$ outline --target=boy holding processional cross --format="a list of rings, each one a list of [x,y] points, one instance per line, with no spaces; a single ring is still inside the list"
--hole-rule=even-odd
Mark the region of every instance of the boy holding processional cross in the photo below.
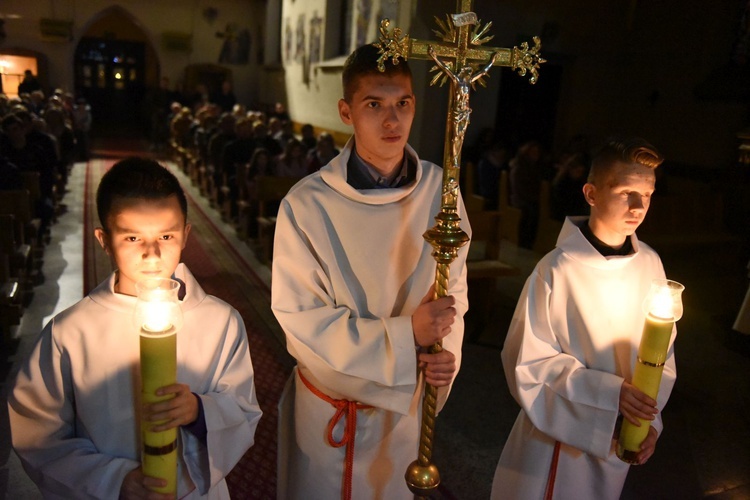
[[[438,388],[438,410],[443,405],[460,365],[464,314],[467,309],[465,247],[452,265],[448,290],[452,295],[432,300],[436,264],[422,236],[441,207],[442,169],[420,158],[407,143],[416,105],[408,63],[386,61],[384,73],[378,70],[378,49],[370,44],[356,49],[347,60],[342,74],[344,97],[337,103],[341,120],[354,128],[354,134],[340,154],[328,164],[295,185],[280,204],[276,229],[272,276],[272,308],[286,334],[288,351],[298,360],[280,404],[279,498],[298,499],[364,498],[412,499],[403,475],[418,453],[422,388],[421,366],[427,381]],[[445,351],[433,355],[421,350],[442,339]]]
[[[655,171],[663,159],[652,145],[640,138],[610,138],[594,157],[582,195],[591,208],[589,217],[566,217],[555,248],[539,261],[522,290],[502,351],[502,361],[510,391],[522,408],[500,456],[493,483],[492,500],[513,499],[569,498],[599,500],[619,498],[630,466],[617,457],[615,450],[620,417],[640,427],[639,418],[650,422],[649,432],[634,460],[641,465],[653,455],[662,426],[661,414],[676,379],[673,329],[656,401],[630,383],[645,320],[641,305],[654,279],[664,279],[665,273],[658,254],[634,234],[647,214],[655,187]]]
[[[8,399],[13,446],[25,469],[46,498],[175,498],[151,490],[166,486],[163,478],[144,476],[140,462],[139,422],[161,422],[151,428],[152,432],[178,428],[177,451],[178,461],[177,498],[230,498],[224,478],[252,444],[261,412],[256,398],[253,371],[244,324],[238,312],[221,300],[205,293],[180,258],[190,232],[185,194],[174,175],[153,160],[130,158],[117,163],[103,176],[97,192],[97,208],[101,226],[95,229],[96,238],[117,269],[81,301],[54,317],[45,327],[22,366]],[[180,302],[185,326],[177,332],[177,383],[156,390],[160,396],[174,396],[162,402],[147,404],[140,403],[139,332],[132,320],[136,304],[136,282],[153,277],[172,278],[180,283]]]

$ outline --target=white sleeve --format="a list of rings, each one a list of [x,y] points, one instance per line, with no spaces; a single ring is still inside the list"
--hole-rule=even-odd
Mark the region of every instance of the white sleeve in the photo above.
[[[54,319],[45,327],[32,351],[20,370],[8,399],[8,405],[13,446],[29,476],[46,495],[55,495],[61,498],[117,498],[123,480],[126,474],[140,465],[136,461],[99,453],[91,440],[76,435],[75,397],[71,381],[71,361],[68,356],[56,343],[52,334]]]
[[[281,205],[277,218],[272,279],[272,310],[286,334],[289,351],[320,380],[324,380],[329,388],[348,398],[401,413],[407,413],[416,386],[417,374],[416,356],[410,316],[371,319],[355,317],[350,308],[338,306],[334,299],[331,283],[322,264],[315,257],[315,250],[308,239],[295,225],[294,214],[285,199]]]
[[[191,478],[201,493],[206,494],[210,488],[224,479],[254,442],[254,435],[262,413],[257,400],[254,382],[254,372],[245,327],[238,311],[232,310],[223,335],[224,343],[217,349],[216,358],[212,364],[216,366],[216,378],[211,390],[199,395],[202,401],[207,431],[205,444],[188,430],[180,429],[183,442],[183,456],[187,465]]]
[[[272,310],[286,334],[288,348],[294,357],[319,380],[323,380],[330,389],[348,398],[404,414],[408,412],[417,386],[417,363],[411,317],[412,311],[400,311],[401,316],[369,318],[358,317],[354,311],[337,303],[327,266],[343,265],[339,262],[329,262],[320,255],[313,240],[318,235],[310,235],[300,228],[290,202],[283,200],[277,217],[272,279]],[[449,293],[456,298],[457,317],[450,334],[444,340],[444,348],[456,355],[456,362],[460,367],[464,329],[463,314],[468,310],[465,261],[468,248],[459,250],[459,257],[451,266]],[[350,283],[351,288],[362,287],[362,294],[367,293],[367,287],[377,287],[378,283]],[[438,408],[442,407],[451,387],[444,387],[439,392]],[[461,223],[470,234],[468,219]],[[428,291],[419,291],[420,298]],[[434,260],[430,265],[434,273]]]

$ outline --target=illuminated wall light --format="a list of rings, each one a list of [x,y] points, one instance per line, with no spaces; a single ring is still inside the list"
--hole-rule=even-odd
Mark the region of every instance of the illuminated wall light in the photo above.
[[[22,82],[24,70],[29,69],[33,74],[37,74],[37,61],[35,57],[17,56],[5,54],[0,54],[0,75],[2,75],[2,87],[8,97],[13,98],[17,97],[17,87]],[[0,18],[2,18],[3,14],[0,14]],[[6,14],[5,19],[9,18]]]

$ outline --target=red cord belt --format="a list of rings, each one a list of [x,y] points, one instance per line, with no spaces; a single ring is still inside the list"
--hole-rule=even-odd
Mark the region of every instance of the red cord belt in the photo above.
[[[329,422],[327,428],[327,440],[329,445],[336,448],[346,446],[346,450],[345,463],[342,488],[342,498],[345,500],[350,500],[352,491],[352,477],[357,414],[357,410],[374,408],[373,406],[343,399],[334,399],[322,392],[304,377],[301,371],[297,370],[300,379],[309,390],[316,396],[332,405],[336,410],[336,412]],[[344,434],[340,441],[336,441],[333,435],[334,428],[343,417],[345,420],[345,427]]]

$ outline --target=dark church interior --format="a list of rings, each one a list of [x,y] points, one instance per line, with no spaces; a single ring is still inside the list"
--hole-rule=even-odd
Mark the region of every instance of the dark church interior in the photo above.
[[[233,498],[276,499],[276,421],[278,398],[295,361],[286,351],[284,334],[270,309],[275,216],[282,198],[296,182],[327,164],[347,142],[353,131],[339,120],[337,105],[344,57],[357,45],[377,41],[379,20],[390,16],[418,39],[436,39],[435,21],[468,5],[494,36],[489,45],[511,48],[541,38],[537,83],[512,67],[493,68],[471,92],[471,120],[461,152],[460,191],[473,232],[468,258],[496,271],[470,275],[462,364],[445,407],[437,418],[434,457],[442,480],[433,498],[467,500],[489,498],[496,464],[520,408],[507,387],[500,354],[522,287],[539,260],[554,247],[565,216],[589,214],[581,191],[593,152],[610,135],[643,136],[664,154],[649,212],[636,235],[659,253],[668,277],[685,285],[683,312],[674,346],[678,377],[663,415],[664,431],[648,464],[630,467],[621,499],[750,499],[750,2],[740,0],[647,2],[642,0],[593,1],[386,0],[283,0],[113,1],[53,0],[49,3],[12,1],[0,4],[0,380],[0,500],[43,498],[13,450],[6,401],[21,363],[46,322],[75,303],[113,271],[94,238],[96,177],[119,159],[136,155],[158,160],[177,176],[190,201],[191,241],[206,261],[198,281],[242,313],[249,332],[263,340],[257,357],[250,337],[256,375],[267,370],[266,390],[255,379],[265,420],[256,433],[256,445],[226,479]],[[449,85],[434,85],[430,61],[410,60],[418,109],[409,142],[424,158],[440,165],[444,155]],[[510,170],[515,163],[532,171],[533,210],[513,192]],[[53,149],[28,151],[32,134],[46,136]]]

